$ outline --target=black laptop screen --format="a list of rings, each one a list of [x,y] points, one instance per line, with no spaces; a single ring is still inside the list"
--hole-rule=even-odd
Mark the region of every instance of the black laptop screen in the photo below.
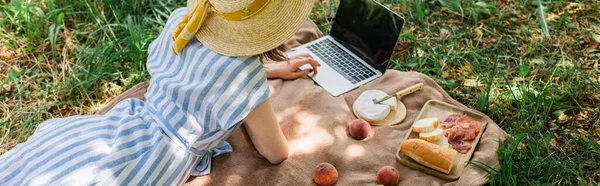
[[[330,35],[347,48],[378,69],[379,71],[384,72],[387,66],[386,61],[390,59],[401,31],[404,21],[401,17],[379,4],[371,0],[341,0],[339,7],[336,14]]]

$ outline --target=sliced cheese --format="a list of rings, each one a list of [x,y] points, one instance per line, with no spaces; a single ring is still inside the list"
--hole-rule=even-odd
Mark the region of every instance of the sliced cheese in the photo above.
[[[415,122],[414,122],[412,127],[413,131],[420,133],[423,132],[430,132],[438,128],[438,119],[436,118],[423,118],[425,119],[421,119]]]
[[[419,138],[424,140],[430,142],[436,141],[444,137],[443,133],[444,133],[443,129],[439,128],[437,128],[430,132],[427,132],[419,133]]]
[[[432,143],[438,145],[438,146],[447,148],[449,147],[449,143],[447,138],[445,137],[443,137],[435,141],[431,142]]]
[[[386,100],[381,102],[381,104],[383,104],[389,106],[392,111],[395,111],[397,108],[397,101],[395,97],[392,97]],[[382,96],[384,97],[378,98],[376,99],[379,100],[387,96],[387,95]],[[385,95],[385,92],[384,93]]]
[[[397,103],[395,98],[391,98],[382,102],[381,104],[375,104],[373,99],[379,100],[387,96],[385,92],[378,90],[367,90],[362,93],[356,100],[353,106],[359,116],[360,117],[368,121],[373,122],[380,121],[386,118],[393,109],[394,111],[397,107]]]

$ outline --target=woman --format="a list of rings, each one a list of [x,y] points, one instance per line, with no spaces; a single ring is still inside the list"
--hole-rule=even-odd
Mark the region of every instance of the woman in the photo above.
[[[144,102],[138,99],[128,99],[119,103],[109,113],[102,115],[74,116],[66,118],[48,120],[40,124],[33,135],[25,142],[18,145],[0,157],[0,185],[84,185],[91,184],[148,185],[183,184],[191,175],[198,176],[210,173],[211,158],[233,150],[225,140],[244,122],[249,135],[258,152],[274,165],[288,158],[288,144],[277,122],[269,98],[270,92],[266,83],[266,77],[294,78],[308,74],[311,70],[294,72],[300,64],[311,64],[315,70],[319,64],[306,55],[292,57],[288,63],[271,64],[265,69],[258,58],[277,60],[286,59],[282,54],[280,45],[294,34],[307,18],[314,2],[307,0],[200,0],[200,2],[189,1],[187,9],[179,9],[173,12],[161,34],[149,47],[147,66],[151,78]]]

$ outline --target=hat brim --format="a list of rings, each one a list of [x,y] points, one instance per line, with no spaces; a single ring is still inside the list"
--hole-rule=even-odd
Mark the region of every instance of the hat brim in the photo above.
[[[208,48],[217,53],[229,56],[249,56],[261,54],[276,48],[292,37],[306,21],[311,11],[314,2],[309,0],[273,0],[259,13],[248,19],[241,21],[229,21],[211,12],[209,12],[205,21],[196,34],[196,38],[204,45]],[[188,0],[188,10],[191,10],[197,1],[195,0]]]

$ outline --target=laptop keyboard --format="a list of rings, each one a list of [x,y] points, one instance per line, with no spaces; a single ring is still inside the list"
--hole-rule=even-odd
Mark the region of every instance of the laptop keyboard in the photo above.
[[[348,80],[354,84],[362,81],[376,74],[376,73],[364,65],[349,54],[331,41],[326,39],[309,46],[307,48],[335,70],[342,75]]]

